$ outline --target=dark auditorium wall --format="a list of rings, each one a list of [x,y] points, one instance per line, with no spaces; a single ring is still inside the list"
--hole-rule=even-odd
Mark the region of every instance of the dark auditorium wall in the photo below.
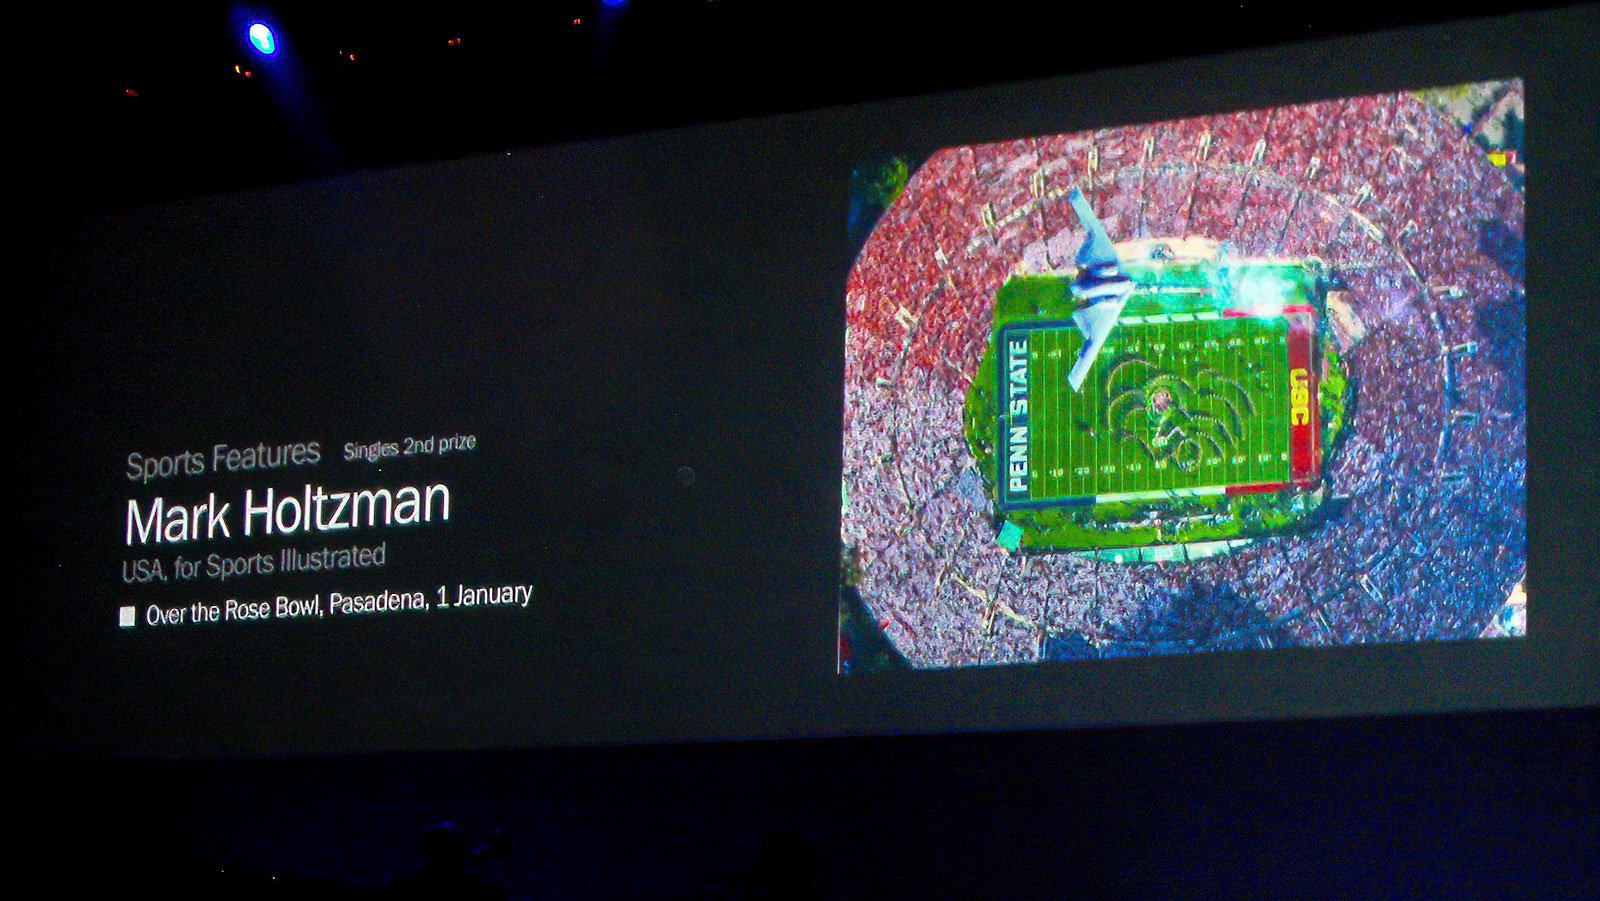
[[[370,890],[417,863],[416,840],[425,825],[453,819],[473,842],[504,829],[511,854],[484,870],[519,897],[630,898],[715,897],[721,879],[754,867],[763,838],[796,829],[814,844],[820,863],[817,884],[828,898],[1310,897],[1591,897],[1600,883],[1595,824],[1600,812],[1600,716],[1589,710],[872,739],[177,764],[45,765],[31,774],[14,822],[32,825],[21,872],[55,874],[68,885],[149,886],[227,867]]]

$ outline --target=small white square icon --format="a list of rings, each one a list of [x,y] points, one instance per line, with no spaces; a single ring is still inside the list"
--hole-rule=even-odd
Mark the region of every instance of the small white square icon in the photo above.
[[[119,625],[124,628],[134,627],[136,623],[137,617],[135,606],[123,606],[119,608]]]

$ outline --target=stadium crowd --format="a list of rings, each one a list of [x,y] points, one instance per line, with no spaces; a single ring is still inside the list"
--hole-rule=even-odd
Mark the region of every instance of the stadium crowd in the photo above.
[[[1521,318],[1504,311],[1523,300],[1520,267],[1484,249],[1485,222],[1502,234],[1523,234],[1523,195],[1451,121],[1419,97],[1402,93],[939,151],[920,168],[863,247],[848,282],[844,467],[848,496],[842,539],[859,554],[861,595],[896,648],[918,666],[949,666],[1039,659],[1075,635],[1102,654],[1464,637],[1478,634],[1525,569],[1525,401],[1521,383]],[[1344,358],[1354,395],[1350,421],[1326,463],[1328,503],[1307,528],[1185,564],[1116,564],[1068,554],[1015,555],[998,546],[992,504],[976,484],[963,429],[964,396],[989,341],[994,293],[1010,273],[1068,267],[1084,234],[1064,200],[1071,184],[1082,186],[1115,241],[1165,235],[1220,239],[1235,255],[1322,257],[1342,281],[1367,334]]]

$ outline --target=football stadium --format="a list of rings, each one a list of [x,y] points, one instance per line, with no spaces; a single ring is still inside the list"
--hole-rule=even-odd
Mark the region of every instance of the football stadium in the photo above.
[[[1458,639],[1520,633],[1527,566],[1523,84],[1506,79],[951,147],[863,175],[883,199],[846,283],[845,388],[841,527],[840,670],[850,672],[1283,647]]]

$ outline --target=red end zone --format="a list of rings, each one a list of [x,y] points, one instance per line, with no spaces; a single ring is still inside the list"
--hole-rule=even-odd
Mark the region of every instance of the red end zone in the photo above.
[[[1319,378],[1314,363],[1314,344],[1317,332],[1315,316],[1297,310],[1288,317],[1290,327],[1288,345],[1290,381],[1290,449],[1291,479],[1296,487],[1304,489],[1314,486],[1320,478],[1320,423],[1318,393]]]
[[[1318,395],[1319,377],[1315,364],[1314,350],[1317,333],[1315,310],[1311,305],[1290,305],[1281,310],[1289,324],[1288,342],[1290,447],[1290,472],[1292,484],[1299,489],[1313,488],[1320,479],[1320,420]],[[1275,482],[1227,486],[1226,495],[1275,492],[1286,487],[1286,483]],[[1258,314],[1248,309],[1230,309],[1223,312],[1224,317],[1250,317]]]

